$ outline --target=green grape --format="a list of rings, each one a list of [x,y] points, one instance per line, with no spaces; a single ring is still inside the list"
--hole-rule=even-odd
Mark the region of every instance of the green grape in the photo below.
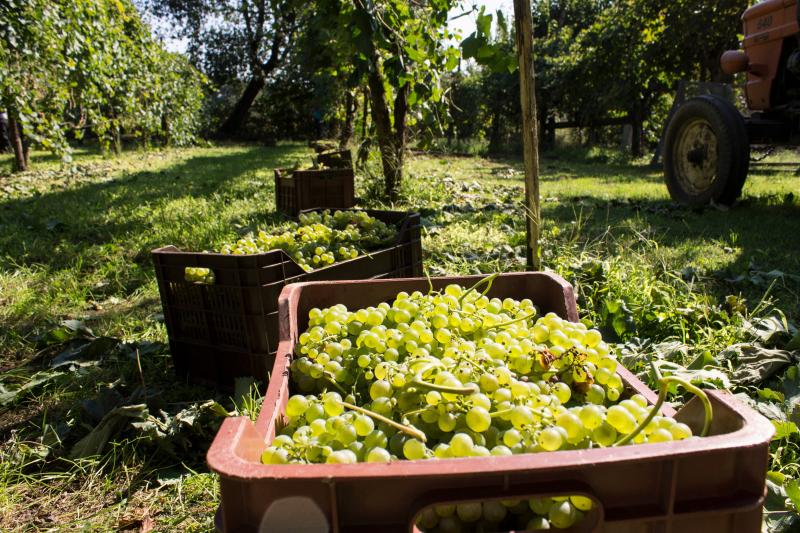
[[[529,531],[544,530],[550,530],[550,522],[545,517],[541,516],[537,516],[530,519],[524,528]]]
[[[377,447],[380,448],[386,448],[388,444],[388,438],[384,432],[380,430],[376,429],[365,436],[364,441],[365,446],[369,448]]]
[[[482,517],[482,504],[479,502],[467,502],[465,503],[460,503],[456,505],[456,514],[463,522],[476,522]]]
[[[587,497],[578,495],[570,496],[570,501],[575,508],[581,511],[588,511],[592,509],[594,504],[592,499]]]
[[[451,413],[444,413],[438,417],[437,423],[438,427],[442,432],[446,433],[450,433],[455,429],[457,421],[456,417]]]
[[[512,428],[504,432],[502,438],[503,443],[508,447],[512,447],[516,445],[522,441],[522,437],[521,433],[517,430]]]
[[[323,400],[323,407],[326,414],[331,417],[338,416],[344,411],[344,407],[342,404],[342,398],[337,392],[329,392],[324,395]]]
[[[491,424],[491,417],[488,411],[482,407],[476,406],[469,410],[466,415],[466,423],[470,430],[479,433],[487,430]]]
[[[463,530],[461,521],[455,516],[441,518],[439,522],[438,527],[439,532],[444,533],[462,533]]]
[[[506,507],[501,502],[495,500],[482,502],[482,517],[490,522],[499,523],[507,516],[508,512]]]
[[[621,390],[617,388],[609,388],[607,391],[606,395],[608,400],[612,402],[615,402],[620,398],[621,394]]]
[[[418,516],[416,522],[417,527],[423,530],[433,529],[437,526],[439,521],[439,517],[433,508],[429,507],[421,512]]]
[[[312,422],[317,419],[321,419],[325,416],[325,412],[323,406],[319,403],[314,403],[308,407],[305,413],[305,417],[307,421]]]
[[[307,400],[305,396],[299,395],[295,395],[290,398],[287,403],[286,412],[287,416],[292,418],[302,416],[305,412],[309,405],[309,401]]]
[[[382,379],[377,380],[370,387],[370,397],[374,400],[385,397],[390,397],[392,392],[392,387],[390,383]]]
[[[549,511],[548,518],[551,523],[558,528],[564,529],[573,526],[578,518],[576,510],[568,500],[555,503]]]
[[[669,430],[675,440],[681,440],[689,438],[692,436],[692,432],[691,428],[687,425],[682,423],[677,423],[670,426]]]
[[[584,431],[584,427],[580,418],[571,412],[561,414],[557,417],[556,421],[558,425],[566,430],[567,432],[568,439],[573,440],[582,438]]]
[[[539,497],[535,498],[528,499],[528,504],[531,510],[536,514],[546,516],[553,504],[553,499],[545,497]]]
[[[480,445],[477,445],[473,447],[470,455],[476,457],[487,457],[492,455],[490,450],[484,446]]]
[[[450,452],[450,448],[448,444],[440,443],[434,449],[434,456],[439,459],[448,458],[452,456]]]
[[[357,462],[357,455],[350,450],[346,449],[341,450],[335,451],[328,455],[326,462],[332,464],[353,464]]]
[[[616,442],[618,435],[616,430],[609,424],[605,422],[593,430],[592,435],[592,440],[604,447],[610,446]]]
[[[474,443],[472,438],[468,435],[464,433],[456,433],[449,442],[451,453],[457,457],[465,457],[471,454]]]
[[[392,455],[384,448],[376,447],[369,450],[366,457],[368,463],[387,463],[392,460]]]
[[[625,408],[619,405],[614,405],[609,408],[606,417],[607,423],[620,433],[625,434],[631,433],[636,428],[636,418]]]
[[[327,210],[320,213],[301,214],[298,223],[291,223],[275,228],[270,234],[262,230],[245,237],[234,243],[224,244],[221,248],[221,253],[241,255],[261,253],[278,249],[284,250],[306,271],[332,264],[338,259],[343,260],[357,257],[369,249],[379,246],[395,237],[397,230],[362,212],[344,211],[331,212]]]
[[[540,432],[537,438],[538,443],[545,451],[554,451],[559,449],[563,444],[564,439],[561,433],[556,428],[550,427],[552,428],[547,428]]]
[[[569,400],[571,396],[571,391],[570,386],[562,382],[557,382],[553,387],[553,393],[562,405],[566,404]]]
[[[416,439],[408,439],[403,445],[403,455],[410,460],[414,460],[425,459],[427,451],[425,445],[420,441]]]
[[[531,424],[532,424],[534,419],[532,411],[528,406],[520,406],[514,407],[511,413],[511,421],[515,428],[522,429]]]
[[[438,505],[434,508],[435,512],[438,516],[443,518],[450,517],[454,515],[456,511],[456,505],[452,504],[441,504],[443,505]]]
[[[437,391],[429,391],[425,396],[425,400],[428,405],[435,406],[441,402],[442,398],[441,394]]]
[[[602,405],[605,399],[606,394],[604,389],[600,385],[592,384],[587,391],[585,395],[587,402],[598,405]]]
[[[592,431],[602,424],[604,415],[603,410],[601,407],[594,405],[584,405],[578,414],[584,427],[590,431]]]
[[[506,456],[513,455],[512,450],[508,447],[503,445],[499,445],[494,447],[490,451],[491,455],[496,456]]]
[[[650,433],[647,437],[648,441],[654,443],[660,442],[668,442],[674,440],[672,432],[667,429],[659,428]]]

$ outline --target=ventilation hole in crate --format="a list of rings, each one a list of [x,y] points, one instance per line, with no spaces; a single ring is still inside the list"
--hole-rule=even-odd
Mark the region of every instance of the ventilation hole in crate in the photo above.
[[[202,311],[188,311],[182,310],[178,313],[174,313],[175,318],[174,325],[178,336],[194,340],[208,339],[208,333]]]
[[[221,287],[208,287],[207,297],[211,310],[216,311],[228,311],[239,312],[242,304],[239,289],[235,288]]]
[[[210,316],[213,329],[216,337],[216,341],[225,345],[241,347],[247,347],[247,336],[241,321],[241,317],[222,314],[214,314]]]
[[[183,307],[202,307],[202,300],[200,291],[198,286],[182,282],[169,282],[168,287],[169,294],[175,305]]]

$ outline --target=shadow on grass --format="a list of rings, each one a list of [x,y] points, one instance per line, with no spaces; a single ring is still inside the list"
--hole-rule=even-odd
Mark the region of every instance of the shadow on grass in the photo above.
[[[800,205],[794,195],[748,196],[730,210],[722,211],[713,208],[691,209],[666,200],[650,199],[604,199],[593,197],[565,197],[556,202],[545,201],[542,205],[542,216],[546,228],[555,226],[562,231],[558,240],[569,239],[570,232],[575,231],[575,243],[586,243],[592,253],[603,254],[610,259],[620,253],[616,246],[620,244],[626,247],[636,246],[636,232],[643,232],[642,237],[652,241],[669,256],[668,268],[689,275],[699,275],[714,281],[704,289],[720,301],[730,294],[741,294],[754,305],[761,299],[774,279],[775,283],[771,295],[779,297],[778,306],[791,317],[800,317]],[[446,219],[438,218],[439,209],[423,210],[424,216],[438,219],[437,224],[448,226],[459,223],[486,224],[514,223],[518,231],[525,231],[519,220],[520,212],[515,205],[522,199],[517,196],[499,204],[488,198],[483,206],[467,204],[455,207]]]
[[[763,296],[772,280],[769,276],[754,276],[753,272],[772,273],[777,280],[774,294],[779,294],[781,307],[790,315],[800,317],[800,206],[792,196],[784,197],[748,197],[730,210],[722,211],[713,208],[691,209],[666,201],[653,200],[619,201],[603,201],[593,198],[572,198],[555,205],[543,205],[543,218],[554,222],[556,226],[565,227],[580,217],[584,222],[580,239],[588,241],[599,238],[610,228],[618,233],[624,227],[650,229],[646,237],[654,241],[663,249],[671,249],[677,261],[684,261],[684,268],[703,270],[705,244],[713,242],[722,256],[713,259],[720,267],[709,273],[719,281],[709,288],[716,297],[723,298],[728,294],[741,293],[755,303]]]
[[[63,267],[74,263],[89,246],[122,241],[132,233],[145,235],[146,248],[168,244],[147,238],[147,233],[153,233],[153,227],[143,226],[138,220],[126,221],[124,216],[108,216],[113,213],[126,214],[171,200],[189,197],[207,197],[218,194],[222,202],[242,194],[234,189],[232,182],[248,173],[292,164],[296,160],[297,147],[287,146],[267,149],[252,147],[232,153],[196,156],[159,171],[141,171],[124,174],[109,181],[94,181],[64,190],[59,190],[21,199],[13,199],[0,202],[0,255],[13,259],[14,266],[38,264],[53,268]],[[277,220],[273,205],[265,205],[264,221]],[[272,178],[265,179],[264,188],[272,192],[274,188]]]

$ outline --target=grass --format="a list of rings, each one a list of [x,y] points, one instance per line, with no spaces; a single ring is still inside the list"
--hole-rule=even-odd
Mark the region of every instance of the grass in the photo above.
[[[221,410],[251,415],[253,400],[240,400],[174,380],[149,250],[170,243],[185,249],[212,249],[252,227],[275,223],[272,169],[308,158],[309,150],[296,144],[275,147],[233,146],[125,153],[119,160],[88,152],[78,153],[73,168],[64,170],[51,156],[35,153],[32,172],[0,176],[0,520],[19,530],[78,529],[95,530],[155,528],[160,531],[210,531],[218,498],[217,481],[204,464],[204,453],[219,423]],[[659,171],[602,150],[564,150],[546,155],[542,162],[543,266],[563,275],[577,287],[582,316],[600,326],[608,338],[624,344],[626,363],[641,373],[666,341],[683,346],[674,362],[687,365],[701,356],[715,369],[727,364],[718,354],[730,345],[753,340],[746,323],[778,313],[796,323],[800,317],[800,179],[793,175],[799,161],[795,153],[783,152],[754,167],[739,205],[731,210],[691,210],[671,204]],[[431,275],[524,269],[525,223],[519,206],[523,193],[521,165],[517,160],[411,155],[402,203],[390,207],[419,210],[423,214],[425,263]],[[797,475],[797,434],[775,442],[771,465],[777,485],[788,485]],[[781,374],[761,386],[789,392],[791,376]],[[359,193],[368,198],[370,179],[359,179]],[[104,420],[113,429],[106,439],[96,431]],[[0,168],[10,168],[10,157],[0,155]],[[59,357],[69,363],[53,368]],[[780,519],[790,515],[776,507]]]

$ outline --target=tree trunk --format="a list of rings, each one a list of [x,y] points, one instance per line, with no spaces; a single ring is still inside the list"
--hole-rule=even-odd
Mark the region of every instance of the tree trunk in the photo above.
[[[406,85],[398,90],[394,105],[394,137],[395,165],[394,172],[391,176],[387,176],[386,185],[386,196],[393,200],[397,197],[403,176],[404,160],[407,138],[407,113],[408,109],[407,100],[410,88],[409,85]]]
[[[30,159],[29,155],[30,149],[30,143],[25,139],[24,134],[21,138],[24,164],[26,170],[30,165]]]
[[[23,171],[27,170],[28,164],[28,150],[23,144],[21,130],[16,118],[15,113],[9,111],[9,135],[12,148],[15,156],[13,168],[15,172]]]
[[[171,146],[170,123],[169,116],[166,112],[162,116],[161,125],[164,137],[164,146]]]
[[[357,104],[355,96],[353,91],[348,90],[345,94],[345,118],[343,126],[340,133],[339,142],[339,146],[340,150],[344,150],[350,144],[354,131],[355,111],[356,113]]]
[[[384,191],[386,198],[393,201],[397,199],[403,174],[403,165],[406,136],[408,86],[399,89],[394,104],[394,129],[393,131],[391,114],[388,104],[377,52],[370,57],[371,67],[368,76],[368,82],[370,90],[373,121],[375,125],[381,156],[385,182]]]
[[[120,155],[122,150],[121,129],[118,123],[114,122],[112,126],[112,135],[113,149],[116,156]]]
[[[551,115],[548,119],[546,129],[546,138],[545,142],[549,149],[556,149],[556,136],[555,117]]]
[[[643,125],[642,115],[637,108],[630,115],[632,123],[632,133],[631,152],[632,156],[637,158],[642,156],[642,147]]]
[[[241,128],[248,117],[249,111],[258,95],[266,83],[264,78],[260,77],[255,77],[249,81],[241,97],[240,97],[231,113],[218,130],[217,136],[223,138],[229,138],[235,135]]]
[[[382,76],[379,69],[379,61],[376,54],[371,58],[371,66],[368,76],[368,81],[370,89],[372,114],[381,155],[385,184],[385,193],[388,199],[395,199],[397,192],[397,186],[401,177],[401,171],[398,167],[401,161],[397,159],[399,155],[396,144],[396,138],[392,129],[391,116],[386,97]]]
[[[368,90],[365,86],[363,93],[363,113],[362,126],[361,139],[364,140],[367,138],[367,131],[369,112],[369,97]]]
[[[500,116],[499,112],[495,112],[492,116],[489,138],[488,152],[491,154],[499,154],[501,151],[502,144],[500,121]]]

